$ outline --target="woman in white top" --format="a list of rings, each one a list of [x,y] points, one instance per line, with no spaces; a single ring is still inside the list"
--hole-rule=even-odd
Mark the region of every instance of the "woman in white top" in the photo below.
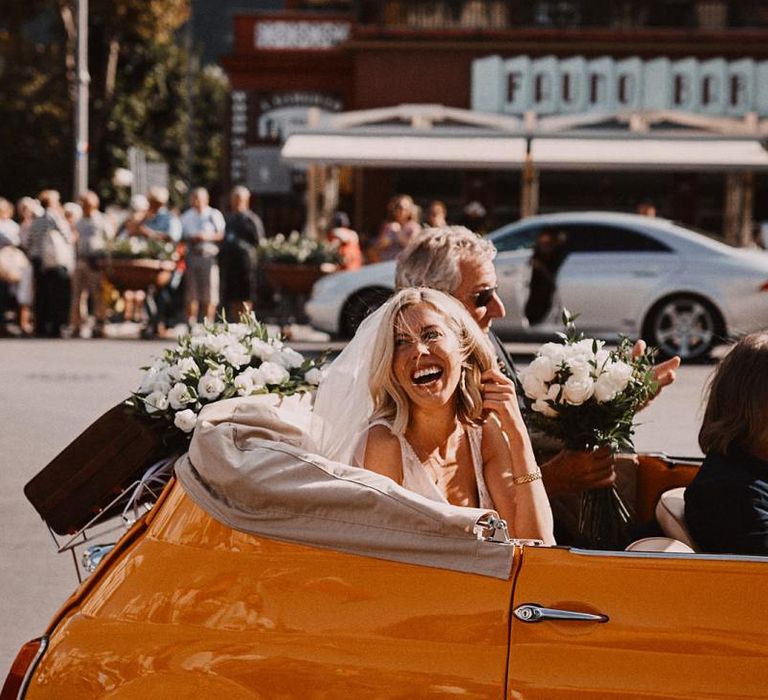
[[[424,288],[400,290],[384,307],[371,351],[369,385],[374,407],[367,434],[356,454],[356,462],[368,469],[386,475],[398,483],[429,498],[463,506],[494,508],[508,523],[511,537],[553,541],[551,512],[513,386],[495,366],[492,351],[485,336],[460,303],[442,292]]]

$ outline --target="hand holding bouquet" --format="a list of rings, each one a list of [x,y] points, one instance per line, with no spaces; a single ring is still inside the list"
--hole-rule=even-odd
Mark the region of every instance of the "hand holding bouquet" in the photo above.
[[[656,393],[658,386],[653,377],[653,354],[647,351],[634,357],[629,339],[622,339],[615,350],[605,349],[603,341],[585,338],[576,332],[572,317],[564,310],[565,334],[561,334],[562,343],[545,343],[528,367],[520,373],[529,422],[547,434],[562,441],[567,449],[588,451],[607,445],[614,449],[633,449],[634,416]],[[630,514],[614,487],[583,492],[580,514],[580,535],[592,546],[602,548],[623,547]]]

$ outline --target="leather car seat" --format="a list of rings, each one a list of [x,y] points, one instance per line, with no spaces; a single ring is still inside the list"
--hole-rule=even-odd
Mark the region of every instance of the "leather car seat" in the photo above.
[[[662,494],[657,504],[655,511],[656,519],[665,535],[676,540],[683,542],[697,552],[700,551],[689,531],[685,522],[685,510],[684,487],[679,487],[667,491]]]

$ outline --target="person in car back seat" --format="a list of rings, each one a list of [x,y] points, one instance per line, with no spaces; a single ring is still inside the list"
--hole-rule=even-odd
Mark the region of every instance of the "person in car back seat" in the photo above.
[[[748,335],[740,340],[720,363],[710,382],[708,402],[699,435],[699,444],[705,455],[701,468],[685,492],[685,519],[691,534],[704,552],[768,555],[768,331]]]

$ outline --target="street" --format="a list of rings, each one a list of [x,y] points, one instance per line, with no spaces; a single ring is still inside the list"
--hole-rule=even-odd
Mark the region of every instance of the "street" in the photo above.
[[[139,368],[160,354],[169,341],[108,340],[88,341],[4,340],[0,344],[0,404],[2,472],[0,494],[0,589],[3,593],[0,608],[0,673],[3,678],[20,644],[42,633],[50,618],[77,584],[71,555],[55,553],[51,536],[23,494],[23,486],[97,417],[123,399],[138,385],[142,373]],[[682,367],[675,385],[669,388],[642,413],[636,439],[639,451],[664,451],[672,455],[698,455],[697,434],[701,413],[701,391],[714,365],[710,363]],[[521,364],[527,363],[535,346],[510,346]],[[298,342],[291,345],[299,351],[316,352],[323,348]]]

